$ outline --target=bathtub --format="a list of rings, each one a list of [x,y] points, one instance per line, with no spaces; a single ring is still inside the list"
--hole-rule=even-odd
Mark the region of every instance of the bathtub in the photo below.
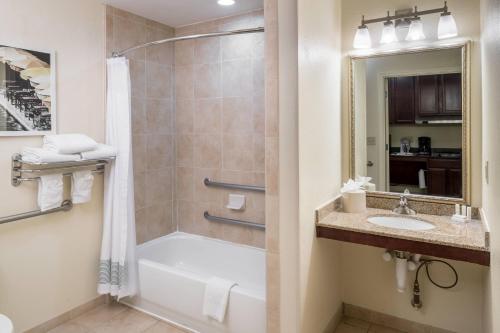
[[[122,301],[137,309],[196,332],[209,333],[223,332],[232,333],[264,333],[266,325],[265,270],[265,250],[190,234],[176,232],[138,246],[139,295]],[[212,320],[202,314],[203,299],[206,281],[213,276],[235,281],[238,285],[231,289],[229,303],[225,319],[223,323]]]

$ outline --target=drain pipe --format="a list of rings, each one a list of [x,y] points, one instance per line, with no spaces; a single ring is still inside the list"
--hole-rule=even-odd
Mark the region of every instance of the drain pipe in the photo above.
[[[388,262],[394,259],[395,265],[396,285],[398,292],[402,293],[406,290],[407,282],[407,271],[413,271],[417,268],[421,256],[417,254],[416,255],[412,255],[408,252],[396,250],[391,251],[387,250],[382,254],[383,260]]]

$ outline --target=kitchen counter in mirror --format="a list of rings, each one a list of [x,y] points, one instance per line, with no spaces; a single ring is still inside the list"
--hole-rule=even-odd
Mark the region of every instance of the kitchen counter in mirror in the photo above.
[[[441,216],[422,214],[418,214],[414,216],[408,216],[396,214],[389,210],[373,208],[367,208],[365,213],[350,213],[334,210],[323,216],[317,213],[316,229],[317,237],[333,239],[335,240],[379,247],[391,250],[399,250],[426,255],[474,263],[486,266],[490,264],[489,241],[489,235],[481,220],[476,219],[463,223],[454,223],[449,216]],[[375,216],[394,216],[416,218],[434,224],[435,228],[428,230],[406,230],[394,228],[384,227],[368,222],[368,218]]]

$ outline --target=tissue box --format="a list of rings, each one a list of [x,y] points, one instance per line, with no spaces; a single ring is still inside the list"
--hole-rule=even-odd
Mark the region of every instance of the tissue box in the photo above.
[[[366,211],[366,192],[363,190],[355,190],[357,191],[346,192],[342,194],[342,199],[343,211],[347,213],[361,213]]]

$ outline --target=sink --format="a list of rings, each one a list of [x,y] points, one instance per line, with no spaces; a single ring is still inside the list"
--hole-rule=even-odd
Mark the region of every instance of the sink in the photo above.
[[[428,230],[434,229],[436,227],[432,223],[419,219],[407,216],[372,216],[367,218],[367,221],[371,223],[379,226],[391,228],[396,229],[417,231]]]

